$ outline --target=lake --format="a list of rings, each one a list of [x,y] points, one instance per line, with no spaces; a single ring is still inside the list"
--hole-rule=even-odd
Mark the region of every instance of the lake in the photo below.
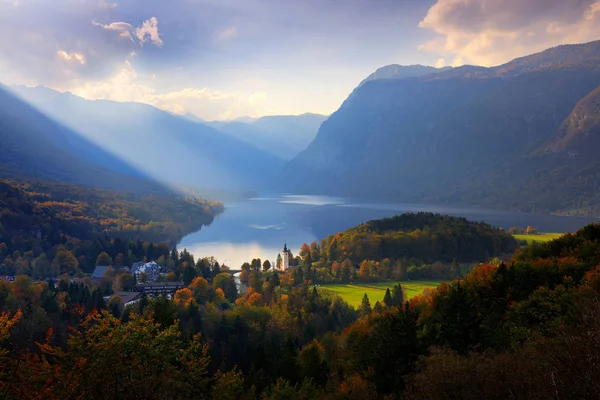
[[[533,226],[541,232],[573,232],[582,226],[591,222],[591,218],[519,213],[471,208],[461,208],[407,204],[372,203],[346,198],[320,196],[277,194],[234,202],[225,205],[225,212],[217,217],[211,225],[183,238],[178,246],[180,250],[185,248],[197,257],[214,256],[217,260],[233,269],[237,269],[245,262],[250,262],[253,258],[268,259],[273,263],[285,242],[296,256],[302,244],[322,239],[330,234],[345,230],[369,220],[392,216],[403,213],[424,211],[465,217],[474,221],[483,221],[502,228]]]

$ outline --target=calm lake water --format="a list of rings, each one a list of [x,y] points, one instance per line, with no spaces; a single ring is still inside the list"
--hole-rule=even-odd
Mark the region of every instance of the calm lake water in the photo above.
[[[185,237],[178,246],[179,249],[187,248],[196,258],[210,256],[234,269],[255,258],[268,259],[273,263],[286,241],[295,256],[303,244],[322,239],[329,235],[373,219],[392,216],[403,213],[424,211],[465,217],[474,221],[484,221],[493,225],[507,229],[513,226],[523,227],[530,225],[543,232],[572,232],[584,225],[592,222],[591,218],[518,213],[492,210],[404,204],[367,203],[350,199],[324,196],[287,195],[278,194],[231,203],[225,205],[225,212],[216,218],[213,224]]]

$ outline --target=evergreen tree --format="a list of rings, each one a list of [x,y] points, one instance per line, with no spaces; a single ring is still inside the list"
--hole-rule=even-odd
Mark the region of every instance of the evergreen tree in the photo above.
[[[399,284],[397,284],[393,287],[392,292],[391,306],[392,305],[397,307],[400,306],[404,303],[404,292],[402,286]]]
[[[380,303],[381,302],[377,301],[374,306],[373,308],[373,312],[375,313],[379,313],[383,312],[384,308],[383,307]]]
[[[213,266],[212,273],[213,276],[217,276],[220,272],[221,274],[221,268],[218,262],[215,262]]]
[[[185,268],[182,275],[182,280],[185,285],[186,286],[190,285],[194,278],[198,276],[197,270],[196,269],[193,265],[189,264],[185,267]]]
[[[201,259],[199,259],[196,264],[196,270],[199,272],[200,276],[201,276],[208,280],[211,279],[212,275],[210,269],[207,267],[205,262]]]
[[[371,314],[372,310],[369,299],[367,294],[365,293],[360,306],[358,310],[359,316],[363,317],[368,315]]]
[[[174,247],[171,252],[171,259],[175,265],[178,261],[179,260],[179,256],[178,251],[176,247]]]
[[[385,307],[387,308],[391,308],[394,305],[393,302],[392,296],[390,292],[389,287],[386,291],[384,298]]]

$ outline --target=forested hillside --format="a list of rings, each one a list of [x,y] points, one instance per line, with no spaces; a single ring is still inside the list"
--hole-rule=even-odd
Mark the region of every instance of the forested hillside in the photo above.
[[[250,291],[240,296],[231,277],[208,259],[196,260],[189,253],[173,251],[168,258],[173,269],[189,286],[178,291],[171,302],[165,298],[145,299],[126,307],[117,295],[105,305],[101,295],[111,287],[96,287],[91,281],[62,279],[56,287],[20,276],[12,283],[0,280],[0,389],[11,398],[28,398],[41,392],[45,398],[127,399],[218,398],[241,399],[415,399],[596,398],[598,391],[600,316],[600,225],[591,225],[546,244],[535,244],[516,254],[506,263],[480,265],[464,277],[404,302],[401,286],[381,304],[372,309],[367,297],[357,312],[340,299],[319,293],[308,276],[308,266],[299,266],[284,272],[273,272],[256,260],[248,265]],[[108,281],[123,282],[124,274],[102,278]],[[412,224],[385,221],[379,228]]]
[[[414,263],[432,263],[436,261],[451,262],[455,260],[463,262],[486,260],[498,255],[512,253],[517,247],[517,243],[512,236],[487,224],[471,222],[464,218],[460,218],[428,213],[409,214],[372,221],[338,234],[332,235],[322,241],[321,246],[328,262],[341,261],[347,258],[356,263],[366,260],[374,260],[379,261],[388,258],[394,261],[401,259],[410,260]]]
[[[0,275],[26,274],[38,277],[55,276],[64,273],[74,274],[80,269],[89,272],[94,266],[100,252],[106,251],[105,245],[98,244],[98,239],[109,243],[111,239],[125,242],[121,256],[121,265],[129,265],[129,258],[127,240],[158,243],[169,242],[172,246],[185,235],[211,223],[215,215],[223,211],[223,204],[193,197],[182,198],[153,195],[138,195],[94,189],[73,185],[53,183],[20,183],[0,179]],[[48,269],[53,260],[57,260],[56,268]],[[61,257],[68,258],[68,262],[59,261]],[[149,254],[152,259],[159,257]],[[166,246],[167,255],[170,249]]]
[[[168,185],[181,184],[197,188],[240,190],[261,188],[263,184],[278,174],[283,163],[279,157],[256,147],[248,141],[241,141],[204,124],[195,123],[185,118],[158,109],[147,104],[135,103],[123,103],[105,100],[90,101],[68,93],[61,93],[42,87],[33,88],[15,87],[17,93],[48,115],[75,131],[82,137],[95,143],[161,183]],[[105,159],[89,157],[106,167]]]
[[[594,148],[596,137],[594,112],[597,101],[594,91],[600,86],[600,41],[586,44],[562,46],[491,68],[466,66],[426,75],[401,79],[383,79],[367,81],[354,91],[339,109],[325,122],[310,147],[286,165],[278,183],[294,192],[339,194],[389,200],[481,205],[532,212],[590,213],[599,202],[595,183],[598,172],[597,159],[586,150]]]
[[[0,84],[0,150],[2,154],[0,161],[0,177],[7,178],[46,180],[79,184],[91,187],[152,193],[167,193],[171,191],[152,180],[129,164],[56,122],[21,100],[9,93]]]

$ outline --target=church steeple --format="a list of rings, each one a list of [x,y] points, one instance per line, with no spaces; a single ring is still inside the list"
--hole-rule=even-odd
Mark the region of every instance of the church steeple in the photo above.
[[[284,246],[281,256],[282,254],[282,261],[281,270],[285,271],[285,270],[289,268],[289,264],[290,252],[288,248],[287,247],[287,241],[286,243],[285,241]]]

